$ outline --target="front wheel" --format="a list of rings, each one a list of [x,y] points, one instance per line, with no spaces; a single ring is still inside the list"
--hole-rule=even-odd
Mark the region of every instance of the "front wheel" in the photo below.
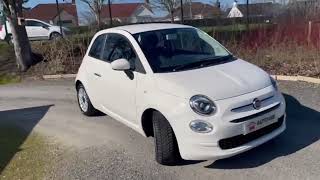
[[[54,32],[56,33],[52,33],[50,37],[50,40],[58,40],[62,38],[62,35],[59,33]]]
[[[156,160],[159,164],[166,165],[174,165],[180,158],[180,156],[176,138],[172,128],[169,123],[161,113],[157,112],[155,112],[153,116],[153,125],[155,144],[155,152]]]
[[[77,88],[77,97],[79,106],[81,111],[84,115],[91,116],[96,115],[98,111],[93,107],[84,87],[81,83]]]

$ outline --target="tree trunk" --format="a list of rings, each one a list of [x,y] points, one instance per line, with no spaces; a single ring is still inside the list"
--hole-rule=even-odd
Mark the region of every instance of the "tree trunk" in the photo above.
[[[30,45],[25,28],[22,26],[20,26],[16,23],[9,19],[9,23],[11,28],[12,36],[13,39],[12,39],[14,46],[15,53],[17,64],[19,70],[24,72],[28,70],[28,69],[32,64],[32,55]]]
[[[99,11],[98,18],[98,27],[100,31],[101,29],[101,15]]]
[[[181,16],[181,24],[185,23],[184,22],[184,11],[183,6],[184,8],[183,4],[183,0],[180,0],[180,4]]]
[[[30,44],[27,35],[26,31],[25,26],[18,25],[18,13],[22,14],[22,10],[17,12],[17,9],[22,9],[22,3],[21,3],[20,7],[12,7],[15,5],[11,4],[10,3],[9,9],[10,7],[10,16],[8,16],[8,18],[9,24],[11,28],[12,38],[13,41],[16,58],[17,64],[19,70],[24,72],[28,70],[28,69],[32,64],[33,63],[32,58],[32,53]]]
[[[111,4],[111,0],[108,0],[108,5],[109,15],[110,23],[110,27],[114,26],[113,25],[112,12]]]
[[[101,20],[98,13],[96,11],[95,16],[97,24],[98,31],[99,29],[100,31],[101,21]]]
[[[171,18],[171,23],[174,23],[174,11],[172,11],[170,12]]]

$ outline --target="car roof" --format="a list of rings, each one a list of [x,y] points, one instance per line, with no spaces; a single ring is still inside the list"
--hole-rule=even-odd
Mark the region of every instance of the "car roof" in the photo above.
[[[38,19],[25,18],[27,19],[24,20],[30,20],[35,21],[44,22]]]
[[[132,34],[133,34],[150,31],[166,29],[181,28],[194,28],[191,26],[183,25],[179,24],[163,23],[150,23],[146,24],[140,24],[128,25],[116,27],[108,29],[109,30],[123,30],[128,32]]]

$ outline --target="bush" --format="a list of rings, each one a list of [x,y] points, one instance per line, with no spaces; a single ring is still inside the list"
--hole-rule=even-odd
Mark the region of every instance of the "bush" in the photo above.
[[[283,32],[275,31],[273,26],[268,26],[267,28],[257,29],[249,32],[243,31],[239,31],[235,32],[231,31],[220,32],[214,36],[232,52],[237,56],[261,67],[272,74],[283,75],[300,75],[320,78],[320,54],[319,47],[310,44],[302,43],[293,38],[284,37]],[[78,69],[85,54],[88,46],[94,33],[89,33],[85,34],[80,34],[64,39],[57,41],[36,42],[32,43],[34,51],[43,55],[44,60],[33,67],[31,69],[28,73],[33,75],[54,74],[62,74],[77,73]]]
[[[76,27],[69,27],[69,28],[71,32],[71,34],[75,35],[79,35],[88,34],[96,32],[96,28],[95,27],[85,26],[80,26]]]
[[[28,72],[29,75],[58,74],[62,74],[77,73],[79,67],[86,52],[88,46],[94,34],[80,34],[78,35],[72,36],[68,38],[55,41],[47,41],[33,42],[32,47],[34,52],[43,55],[43,61],[39,62],[36,66],[31,67],[31,68]]]
[[[296,43],[293,42],[289,43],[279,43],[275,44],[265,47],[259,47],[259,46],[255,48],[249,47],[244,44],[238,43],[227,43],[226,45],[230,51],[240,58],[247,60],[250,62],[259,66],[271,74],[282,75],[298,75],[305,76],[316,77],[320,78],[320,52],[318,48],[310,46],[300,45]]]
[[[0,41],[0,84],[2,84],[11,81],[8,79],[14,79],[18,77],[15,77],[18,71],[16,63],[14,51],[13,46],[7,44],[6,42]]]

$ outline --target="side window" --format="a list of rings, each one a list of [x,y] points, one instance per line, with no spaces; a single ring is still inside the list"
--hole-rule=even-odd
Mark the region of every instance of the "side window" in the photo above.
[[[146,73],[141,62],[140,61],[135,51],[131,45],[131,44],[127,38],[121,35],[117,34],[109,33],[111,34],[107,34],[107,36],[105,44],[103,51],[102,59],[107,62],[113,62],[113,61],[118,59],[123,58],[127,59],[130,63],[131,64],[131,68],[136,69],[133,71],[139,72],[144,74]]]
[[[118,59],[123,58],[127,59],[130,63],[134,64],[136,60],[136,55],[130,44],[126,38],[120,35],[116,34],[108,34],[104,50],[103,56],[103,60],[108,61],[106,62],[111,62]]]
[[[27,20],[26,22],[26,26],[34,26],[34,21],[31,21]]]
[[[102,59],[107,62],[111,62],[110,59],[111,56],[114,50],[115,46],[117,42],[118,36],[114,34],[108,34],[107,37],[105,45],[103,52],[103,56]]]
[[[94,42],[92,46],[91,47],[89,54],[89,56],[90,56],[97,59],[101,59],[102,52],[103,46],[104,48],[105,35],[101,35],[97,37]]]
[[[44,24],[40,22],[29,20],[26,21],[26,26],[40,27],[45,25]]]

